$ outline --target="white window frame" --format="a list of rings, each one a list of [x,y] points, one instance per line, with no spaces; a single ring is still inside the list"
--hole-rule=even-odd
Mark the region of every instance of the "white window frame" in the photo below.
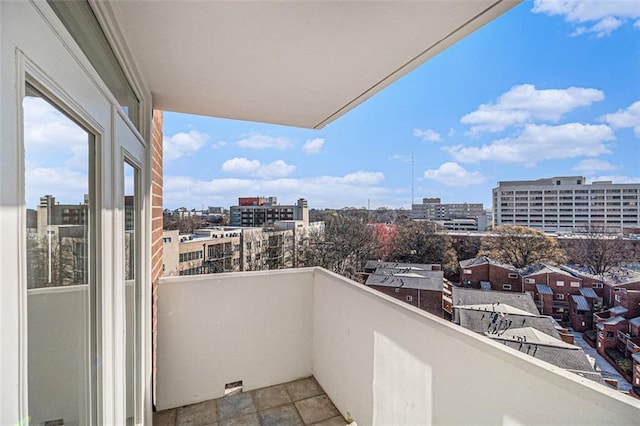
[[[102,81],[75,42],[46,2],[27,1],[11,3],[11,11],[20,14],[21,20],[15,20],[8,14],[0,14],[3,36],[12,41],[0,45],[2,59],[0,63],[3,86],[16,89],[2,92],[3,113],[0,117],[1,156],[14,160],[1,162],[0,181],[16,189],[0,191],[0,233],[4,236],[0,248],[0,256],[3,260],[3,283],[0,300],[0,310],[9,321],[0,323],[0,349],[4,365],[19,366],[12,373],[6,369],[0,370],[0,389],[3,396],[0,424],[12,424],[29,416],[28,401],[28,356],[26,320],[27,306],[25,249],[26,245],[24,194],[24,145],[22,131],[23,116],[21,106],[27,80],[83,125],[95,137],[96,159],[94,191],[96,212],[95,230],[98,237],[95,250],[95,264],[96,288],[100,290],[97,314],[100,319],[96,336],[100,358],[96,413],[98,424],[125,424],[124,336],[123,293],[124,274],[119,275],[118,270],[123,268],[123,238],[118,229],[118,179],[114,169],[119,166],[118,142],[114,136],[118,120],[122,119],[129,134],[142,143],[141,160],[142,199],[145,204],[150,200],[151,158],[149,146],[150,121],[142,121],[140,130],[136,129]],[[151,326],[150,259],[144,257],[150,247],[151,237],[149,231],[151,210],[147,207],[141,220],[142,237],[139,246],[142,254],[140,268],[143,287],[141,316],[144,320],[142,331],[141,377],[151,378]],[[141,422],[151,423],[151,383],[142,382],[143,394],[141,398]],[[141,117],[151,117],[150,98],[140,95],[148,92],[136,83],[131,67],[126,72],[141,102]],[[110,5],[91,2],[107,33],[109,26],[109,15],[103,13]],[[116,53],[126,66],[126,58]],[[125,46],[115,41],[114,46]],[[0,9],[8,11],[4,4]]]
[[[405,299],[408,302],[412,302],[413,300],[413,296],[409,295],[407,295]]]
[[[511,290],[512,288],[511,284],[503,284],[502,286],[503,290]]]
[[[570,283],[570,287],[575,288],[579,288],[581,285],[581,283],[576,281],[571,281]]]
[[[466,275],[470,275],[474,272],[470,269],[463,269],[463,274]]]
[[[557,293],[559,294],[555,294],[555,299],[558,300],[563,300],[565,299],[565,295],[561,293]]]
[[[563,281],[558,280],[557,282],[556,280],[556,286],[561,287],[565,286],[565,282]]]
[[[525,284],[535,284],[535,279],[531,278],[525,278]]]
[[[518,274],[516,273],[509,273],[508,276],[508,278],[512,279],[516,279],[518,278]]]

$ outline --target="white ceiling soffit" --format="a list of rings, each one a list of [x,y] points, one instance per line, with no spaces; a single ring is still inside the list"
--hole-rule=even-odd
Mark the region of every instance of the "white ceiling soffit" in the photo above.
[[[517,4],[519,0],[452,0],[448,1],[326,2],[117,1],[115,8],[130,49],[154,97],[154,107],[162,110],[312,128],[321,128],[465,36],[489,22]]]

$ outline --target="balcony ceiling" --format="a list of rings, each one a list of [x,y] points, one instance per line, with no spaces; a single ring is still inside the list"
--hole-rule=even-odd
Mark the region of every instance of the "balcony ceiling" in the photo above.
[[[176,1],[137,1],[113,2],[129,47],[154,97],[154,107],[169,111],[272,123],[309,128],[321,128],[446,48],[516,5],[520,0],[457,0],[453,1],[379,2],[214,2]]]

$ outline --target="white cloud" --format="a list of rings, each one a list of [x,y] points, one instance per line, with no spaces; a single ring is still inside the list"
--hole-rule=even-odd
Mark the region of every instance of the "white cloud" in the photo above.
[[[25,141],[29,149],[40,150],[52,150],[57,151],[73,149],[88,143],[88,133],[66,116],[41,98],[33,97],[25,97],[23,102]]]
[[[89,183],[88,176],[85,172],[71,170],[63,167],[38,167],[27,162],[25,176],[26,200],[28,208],[35,208],[40,196],[47,194],[55,196],[56,200],[63,204],[79,204],[83,202],[84,194],[88,194],[88,189]]]
[[[361,185],[371,185],[379,183],[384,180],[384,174],[381,172],[374,172],[358,171],[356,172],[350,173],[340,178],[338,178],[340,183],[348,184]]]
[[[482,131],[499,132],[512,125],[522,125],[535,119],[556,122],[565,114],[579,107],[587,106],[593,103],[604,99],[604,93],[599,90],[590,88],[570,87],[566,89],[546,89],[538,90],[534,85],[528,84],[515,86],[500,96],[496,103],[483,104],[476,110],[462,117],[460,122],[472,125],[470,133],[476,134]]]
[[[617,112],[604,115],[601,119],[615,128],[633,128],[635,134],[640,138],[640,101],[636,101],[627,108],[619,110]]]
[[[238,141],[237,140],[237,145],[242,148],[255,149],[272,149],[285,150],[293,147],[293,142],[284,137],[272,137],[267,135],[257,134],[252,134]]]
[[[258,160],[252,160],[242,157],[236,157],[224,162],[222,166],[222,171],[229,173],[240,174],[244,174],[257,177],[266,178],[282,177],[287,176],[294,172],[296,168],[296,166],[288,164],[282,160],[277,160],[268,164],[263,164]]]
[[[196,130],[192,130],[187,133],[180,132],[173,135],[164,137],[163,142],[163,159],[166,161],[171,161],[195,153],[209,140],[209,136]]]
[[[614,140],[614,134],[611,128],[605,125],[596,125],[576,123],[569,123],[555,126],[527,124],[518,136],[500,139],[480,147],[466,147],[461,145],[445,148],[453,157],[457,161],[465,163],[475,163],[481,161],[492,161],[506,163],[517,163],[532,166],[543,160],[583,157],[594,157],[611,152],[604,142]]]
[[[212,144],[211,143],[211,148],[214,149],[216,149],[227,145],[229,144],[225,141],[218,141]]]
[[[277,160],[268,164],[262,165],[254,174],[255,176],[265,178],[283,177],[289,175],[295,171],[296,166],[288,164],[282,160]]]
[[[591,33],[599,37],[607,36],[627,22],[634,21],[634,27],[638,28],[638,18],[640,18],[640,3],[633,0],[597,0],[593,1],[577,0],[536,0],[532,9],[533,13],[543,13],[552,16],[563,16],[566,22],[576,25],[576,30],[571,34],[574,36]]]
[[[258,160],[249,160],[243,157],[238,157],[227,160],[223,163],[222,167],[222,171],[230,173],[247,174],[255,172],[261,165],[261,162]]]
[[[607,161],[598,159],[586,159],[579,162],[572,170],[587,174],[599,171],[610,171],[619,169],[619,166],[612,164]]]
[[[314,138],[316,139],[311,139],[306,141],[302,149],[306,153],[312,155],[321,153],[323,146],[325,142],[325,139],[321,138]]]
[[[434,180],[446,186],[470,186],[484,182],[486,179],[481,173],[468,171],[455,162],[443,163],[438,169],[432,169],[424,171],[424,178]]]
[[[431,129],[414,129],[413,131],[413,135],[427,142],[437,142],[442,140],[442,139],[441,135],[437,132]]]
[[[176,206],[221,205],[226,206],[235,204],[239,195],[246,194],[261,194],[277,196],[281,203],[294,203],[297,198],[307,198],[311,206],[332,207],[337,208],[347,206],[366,206],[368,200],[381,205],[386,204],[392,205],[397,203],[395,191],[378,185],[384,180],[384,174],[380,172],[359,171],[340,176],[322,176],[302,178],[281,178],[269,179],[247,178],[229,178],[206,180],[201,180],[191,177],[166,175],[164,182],[164,204],[174,209]]]

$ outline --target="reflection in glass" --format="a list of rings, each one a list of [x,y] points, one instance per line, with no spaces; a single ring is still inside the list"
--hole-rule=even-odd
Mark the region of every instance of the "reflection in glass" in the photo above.
[[[139,416],[136,411],[138,405],[139,373],[140,329],[140,281],[137,274],[138,256],[139,252],[137,248],[138,243],[139,227],[138,222],[139,202],[137,190],[138,170],[129,164],[125,162],[124,167],[124,261],[126,316],[126,411],[127,425],[136,424],[139,420]]]
[[[32,424],[89,424],[94,418],[95,382],[96,366],[94,344],[91,331],[95,321],[93,280],[91,270],[93,250],[91,214],[92,210],[91,181],[89,172],[92,168],[94,137],[63,113],[36,90],[28,86],[23,100],[24,128],[26,228],[28,343],[28,393],[29,413]]]

